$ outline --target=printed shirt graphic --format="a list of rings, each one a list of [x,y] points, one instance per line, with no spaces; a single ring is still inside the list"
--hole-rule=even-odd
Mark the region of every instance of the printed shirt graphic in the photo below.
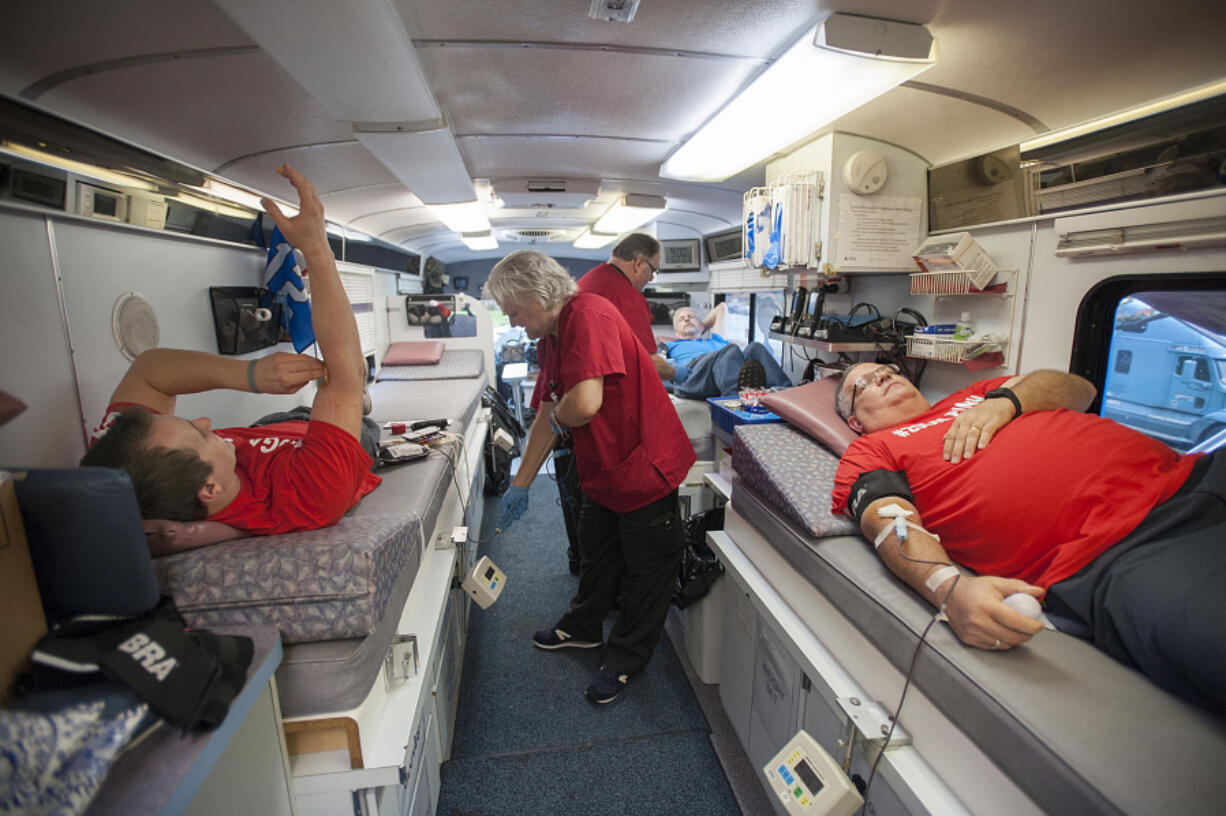
[[[861,473],[878,469],[904,471],[925,527],[941,537],[941,543],[954,560],[982,574],[1017,578],[1045,587],[1070,576],[1132,530],[1154,506],[1173,495],[1185,481],[1197,456],[1180,456],[1163,443],[1096,415],[1064,409],[1026,413],[999,430],[987,447],[955,465],[942,459],[943,437],[955,416],[983,401],[983,394],[1007,380],[1002,377],[979,382],[942,400],[929,411],[910,422],[864,436],[852,443],[839,464],[832,493],[832,512],[845,513],[852,484]]]
[[[241,427],[216,430],[217,434],[234,444],[241,492],[229,505],[208,518],[257,535],[264,535],[316,529],[336,524],[347,510],[381,483],[381,478],[370,472],[371,460],[357,439],[338,427],[322,421],[309,422],[291,421],[253,428]],[[108,430],[118,411],[128,407],[144,407],[123,403],[109,406],[107,415],[92,433],[91,443]]]

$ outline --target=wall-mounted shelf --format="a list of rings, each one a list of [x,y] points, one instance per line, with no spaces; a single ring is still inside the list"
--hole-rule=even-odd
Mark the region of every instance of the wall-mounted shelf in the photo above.
[[[952,323],[958,319],[958,314],[967,304],[966,298],[979,298],[981,307],[975,316],[977,333],[991,334],[998,338],[999,350],[981,353],[968,358],[967,352],[973,352],[983,341],[973,339],[958,340],[946,335],[911,335],[907,337],[906,356],[945,363],[963,364],[976,369],[1005,365],[1012,334],[1014,315],[1014,294],[1018,270],[999,270],[990,277],[974,270],[967,271],[916,273],[911,275],[911,295],[933,297],[933,323]],[[951,305],[940,306],[947,298],[959,303],[956,312]]]
[[[891,344],[884,344],[869,342],[832,342],[796,336],[774,332],[769,332],[770,338],[802,347],[831,352],[852,352],[885,350],[889,348]]]
[[[910,274],[910,294],[920,296],[924,295],[931,296],[966,295],[978,296],[997,295],[1013,295],[1011,283],[1015,278],[1017,270],[999,270],[984,282],[983,274],[973,271],[927,272]],[[990,282],[997,279],[1002,279],[997,283]]]
[[[1000,342],[998,351],[988,352],[968,358],[965,354],[978,346],[983,345],[983,341],[967,340],[959,340],[938,335],[910,335],[906,337],[907,345],[906,356],[940,362],[1002,365],[1008,344],[1007,339]]]

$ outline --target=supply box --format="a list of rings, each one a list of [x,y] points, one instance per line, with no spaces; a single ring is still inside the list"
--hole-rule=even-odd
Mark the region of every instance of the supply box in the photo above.
[[[968,232],[928,237],[914,253],[913,257],[918,266],[926,273],[965,273],[974,289],[983,289],[997,273],[997,267],[988,255]]]

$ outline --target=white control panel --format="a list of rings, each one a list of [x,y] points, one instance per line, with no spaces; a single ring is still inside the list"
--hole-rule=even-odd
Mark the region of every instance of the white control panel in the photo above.
[[[505,583],[505,574],[486,556],[482,556],[468,572],[461,583],[462,587],[482,609],[486,609],[496,601],[500,594]]]
[[[843,771],[839,764],[805,732],[801,729],[765,767],[764,771],[769,789],[779,798],[789,814],[809,816],[851,816],[864,802],[852,780]]]

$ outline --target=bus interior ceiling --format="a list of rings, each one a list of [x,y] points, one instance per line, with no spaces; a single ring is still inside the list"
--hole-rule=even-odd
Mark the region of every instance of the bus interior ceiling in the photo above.
[[[665,196],[669,205],[657,225],[663,237],[698,237],[740,224],[742,193],[763,181],[764,161],[718,183],[662,179],[659,167],[684,140],[822,17],[836,11],[926,25],[938,43],[936,66],[823,127],[900,145],[933,167],[984,153],[1219,80],[1226,75],[1226,55],[1217,32],[1221,5],[1210,0],[1074,4],[1052,0],[873,0],[851,4],[790,0],[753,3],[643,0],[629,24],[592,19],[584,0],[561,4],[553,0],[355,3],[153,0],[95,3],[67,0],[7,1],[0,59],[0,93],[250,190],[292,201],[292,191],[273,169],[287,160],[316,182],[330,218],[342,226],[445,263],[501,255],[528,242],[563,248],[568,257],[603,259],[608,249],[582,250],[569,244],[624,192]],[[440,223],[410,184],[456,150],[480,200],[502,199],[503,207],[486,207],[498,249],[470,250],[457,232]],[[391,122],[445,127],[425,143],[388,149],[367,132]],[[401,29],[388,34],[386,20],[398,18]],[[28,136],[9,126],[5,139]],[[804,89],[788,104],[805,105]]]

